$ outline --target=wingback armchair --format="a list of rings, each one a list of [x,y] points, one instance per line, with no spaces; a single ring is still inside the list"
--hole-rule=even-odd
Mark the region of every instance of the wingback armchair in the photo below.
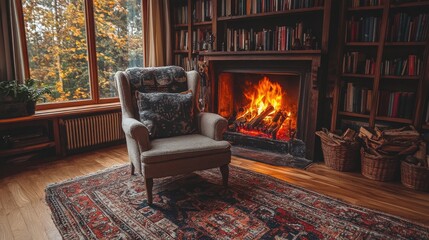
[[[229,165],[231,157],[230,144],[222,139],[222,135],[227,126],[227,121],[216,113],[200,112],[194,107],[196,127],[195,133],[161,138],[153,138],[147,125],[143,124],[140,119],[135,92],[138,91],[144,93],[162,92],[177,93],[191,90],[195,107],[199,76],[196,71],[185,72],[181,67],[173,66],[145,68],[133,68],[117,72],[115,76],[122,110],[122,127],[125,133],[132,176],[136,173],[144,175],[148,203],[152,204],[153,179],[170,176],[189,173],[194,171],[220,167],[223,185],[228,185]]]

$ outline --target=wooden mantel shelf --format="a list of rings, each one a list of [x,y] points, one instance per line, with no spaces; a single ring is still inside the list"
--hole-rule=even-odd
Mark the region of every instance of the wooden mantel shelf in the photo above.
[[[225,56],[244,55],[248,56],[261,55],[310,55],[319,55],[321,54],[321,50],[291,50],[287,51],[210,51],[212,52],[207,51],[203,52],[202,50],[199,54],[205,56]]]
[[[204,56],[205,61],[232,60],[291,60],[314,61],[318,61],[321,56],[321,50],[292,50],[288,51],[233,51],[229,52],[225,51],[200,52],[199,55]]]

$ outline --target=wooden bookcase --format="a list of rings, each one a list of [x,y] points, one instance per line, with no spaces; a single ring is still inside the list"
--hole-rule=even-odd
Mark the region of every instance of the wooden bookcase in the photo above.
[[[429,13],[429,1],[415,1],[381,0],[379,4],[368,6],[352,6],[353,0],[341,1],[338,36],[339,50],[336,57],[338,69],[336,74],[331,125],[332,131],[360,123],[372,127],[379,125],[383,126],[402,125],[413,125],[418,128],[428,128],[428,123],[424,123],[427,105],[429,73],[428,57],[429,47],[427,27],[421,30],[427,37],[423,38],[421,34],[417,35],[418,25],[408,27],[407,19],[416,24],[418,23],[418,16]],[[398,20],[402,20],[402,25],[398,24]],[[420,67],[416,66],[420,61]],[[388,67],[390,71],[386,72]]]
[[[212,34],[212,28],[214,15],[213,8],[213,3],[216,0],[170,0],[171,6],[170,5],[172,19],[173,55],[173,64],[183,67],[186,71],[192,70],[196,70],[197,66],[197,61],[199,52],[204,50],[203,42],[208,36]]]
[[[193,60],[198,59],[198,57],[213,54],[225,56],[227,59],[229,55],[249,55],[260,54],[271,55],[288,54],[292,52],[295,54],[317,54],[321,56],[327,53],[329,33],[329,29],[331,9],[331,0],[313,0],[314,6],[307,6],[299,5],[308,2],[303,0],[295,0],[285,1],[275,0],[271,1],[257,0],[171,0],[172,18],[173,54],[174,64],[182,66],[187,70],[194,69],[186,64],[188,61],[179,61],[185,58]],[[246,49],[244,49],[244,40],[242,40],[241,48],[234,49],[227,49],[227,39],[228,31],[239,30],[247,33],[251,30],[257,32],[272,31],[272,37],[279,26],[283,26],[291,28],[298,28],[297,23],[303,23],[299,30],[303,32],[300,37],[300,44],[304,45],[306,39],[302,39],[304,35],[311,32],[307,46],[297,47],[292,48],[292,42],[288,50],[278,50],[276,46],[269,49],[257,48],[253,42],[253,48],[249,38]],[[208,3],[211,18],[200,20],[197,13],[200,8],[201,3]],[[213,51],[207,51],[203,49],[201,41],[207,39],[208,34],[214,35]],[[197,32],[199,31],[203,32],[204,37],[198,41],[199,47],[195,48],[195,41],[193,41],[192,32]],[[191,6],[186,8],[187,18],[187,23],[182,22],[183,14],[179,17],[179,10],[184,6]],[[296,3],[298,5],[293,6],[281,6],[276,4],[282,2]],[[179,35],[188,32],[188,38],[181,43],[181,39],[186,38]],[[231,2],[231,8],[230,13],[226,14],[226,6]],[[269,2],[275,5],[268,6],[262,5],[263,2]],[[187,41],[187,49],[181,46]],[[260,6],[254,5],[260,2]],[[240,8],[239,4],[243,4]]]

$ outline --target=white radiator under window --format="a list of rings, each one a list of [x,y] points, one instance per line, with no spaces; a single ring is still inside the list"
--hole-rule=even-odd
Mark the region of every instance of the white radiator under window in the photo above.
[[[108,113],[97,115],[68,119],[64,119],[63,123],[64,125],[66,136],[66,150],[75,150],[98,145],[101,144],[123,140],[125,137],[121,125],[121,112],[115,112],[113,113]]]

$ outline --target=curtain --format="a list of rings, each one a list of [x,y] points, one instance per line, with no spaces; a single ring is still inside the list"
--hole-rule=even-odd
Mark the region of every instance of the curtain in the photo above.
[[[18,25],[18,17],[17,10],[16,1],[5,0],[7,1],[0,1],[0,29],[2,33],[0,40],[0,81],[9,80],[17,80],[23,82],[25,74],[24,69],[23,55],[21,45],[20,37],[20,33]]]
[[[169,0],[145,0],[143,5],[144,7],[143,15],[144,14],[143,38],[144,42],[144,58],[145,66],[148,67],[164,66],[172,64],[172,53],[171,36]]]

